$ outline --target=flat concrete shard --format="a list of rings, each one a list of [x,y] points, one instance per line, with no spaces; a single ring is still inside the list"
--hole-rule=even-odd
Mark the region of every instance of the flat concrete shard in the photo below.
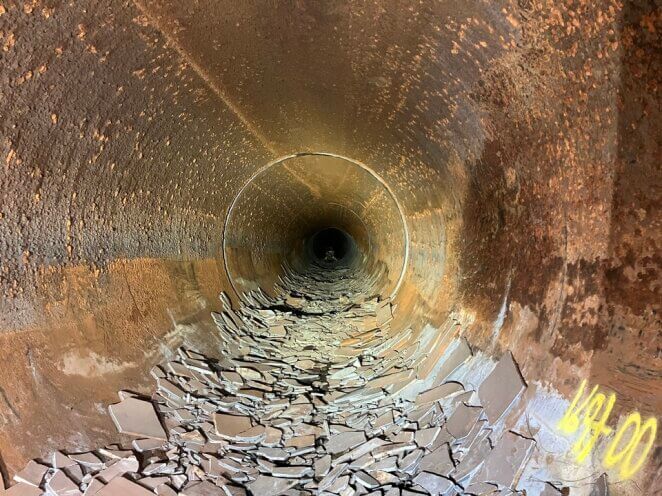
[[[2,494],[5,496],[39,496],[43,494],[42,490],[32,485],[23,483],[19,483],[12,486],[6,490]]]
[[[129,397],[119,403],[109,406],[110,415],[119,432],[132,435],[166,440],[167,437],[154,408],[151,402]]]
[[[448,444],[444,444],[433,451],[427,454],[421,459],[419,467],[420,470],[429,472],[448,477],[454,468],[454,463],[451,456],[450,448]]]
[[[53,468],[64,468],[76,465],[76,461],[75,461],[60,451],[57,451],[53,453],[51,461]]]
[[[217,434],[223,437],[230,438],[235,438],[242,433],[247,431],[252,428],[252,423],[250,418],[245,416],[226,414],[214,414],[214,423]]]
[[[332,455],[347,451],[365,442],[366,438],[364,432],[356,431],[351,431],[334,435],[330,437],[327,443],[325,443],[325,449]]]
[[[455,382],[448,382],[426,391],[422,392],[416,399],[416,403],[425,404],[442,400],[450,396],[458,393],[464,391],[462,384]]]
[[[220,487],[208,481],[202,482],[194,482],[190,484],[183,488],[180,494],[184,496],[226,496],[227,493]]]
[[[131,481],[123,477],[117,477],[100,489],[96,494],[98,496],[143,496],[154,495],[151,491],[142,486]]]
[[[38,463],[34,461],[30,461],[24,469],[14,475],[14,480],[18,482],[40,487],[45,476],[49,469],[49,467]]]
[[[256,495],[271,496],[276,496],[282,494],[289,489],[293,487],[297,484],[297,480],[288,480],[288,479],[259,475],[255,481],[249,483],[248,487],[252,494]]]
[[[74,496],[78,496],[79,492],[79,485],[71,478],[76,476],[74,474],[70,476],[62,470],[57,470],[50,476],[45,485],[47,492],[59,495]]]
[[[422,472],[413,479],[414,484],[421,487],[429,494],[437,496],[444,494],[454,486],[453,482],[447,478],[428,472]]]
[[[457,439],[461,439],[467,436],[478,420],[483,411],[482,407],[471,407],[461,403],[456,408],[454,412],[448,420],[446,427],[450,434]]]
[[[475,478],[476,482],[486,482],[497,483],[502,487],[509,488],[513,487],[523,468],[528,459],[535,444],[534,440],[526,438],[513,432],[507,431],[498,442],[494,449],[490,451],[481,470]]]
[[[478,388],[478,394],[488,419],[492,423],[496,423],[513,404],[520,394],[526,388],[526,384],[523,379],[511,353],[507,352],[502,357],[489,375]]]

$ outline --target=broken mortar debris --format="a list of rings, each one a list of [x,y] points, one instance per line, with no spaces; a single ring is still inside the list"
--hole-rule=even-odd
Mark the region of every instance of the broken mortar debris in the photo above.
[[[418,344],[402,339],[412,332],[392,333],[393,308],[388,300],[358,298],[361,291],[335,282],[337,275],[323,272],[312,282],[288,273],[282,280],[279,294],[273,298],[258,290],[244,295],[244,303],[235,311],[226,295],[220,296],[225,310],[213,316],[224,344],[220,356],[212,358],[182,347],[173,360],[151,369],[157,384],[151,401],[122,390],[119,402],[108,409],[119,432],[136,437],[130,445],[116,444],[87,453],[54,452],[49,458],[31,462],[14,477],[16,484],[3,492],[3,496],[139,496],[153,494],[160,496],[258,496],[297,495],[380,496],[483,494],[517,494],[518,479],[531,456],[535,441],[513,431],[495,429],[494,424],[505,417],[526,387],[512,356],[507,352],[475,392],[460,382],[447,380],[451,373],[462,368],[472,352],[463,340],[446,356],[448,363],[429,367],[429,349],[421,349],[435,336],[423,336]],[[410,398],[399,393],[421,383],[429,386]]]
[[[138,436],[166,440],[166,434],[161,425],[158,417],[151,402],[130,397],[124,399],[119,403],[109,406],[110,415],[119,432]]]

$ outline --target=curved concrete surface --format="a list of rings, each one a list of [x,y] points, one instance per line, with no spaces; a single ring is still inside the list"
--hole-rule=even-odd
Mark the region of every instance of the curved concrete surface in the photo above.
[[[223,234],[223,259],[227,274],[237,295],[256,288],[272,289],[285,261],[305,272],[307,255],[305,245],[319,230],[335,227],[347,233],[357,242],[359,255],[356,270],[357,277],[383,271],[385,276],[377,280],[378,287],[365,287],[366,294],[390,296],[396,295],[407,274],[409,255],[409,235],[404,211],[393,192],[381,178],[364,165],[347,158],[318,152],[314,154],[301,154],[281,158],[259,169],[240,190],[228,209]]]
[[[275,270],[290,241],[305,238],[303,230],[341,222],[359,235],[361,224],[378,247],[367,255],[389,266],[384,292],[397,288],[397,325],[443,327],[451,316],[465,323],[465,336],[473,347],[495,357],[510,348],[523,373],[539,389],[571,398],[583,378],[617,393],[616,416],[634,411],[658,417],[662,409],[660,370],[660,66],[660,8],[649,2],[467,1],[264,2],[142,0],[12,1],[0,2],[0,289],[0,456],[11,473],[47,446],[90,447],[111,439],[115,429],[101,411],[127,383],[145,389],[149,367],[183,342],[212,351],[218,344],[209,324],[209,311],[218,308],[217,293],[232,290],[231,276],[264,284],[277,278]],[[232,201],[261,167],[286,155],[321,151],[356,160],[381,177],[402,209],[408,242],[388,197],[360,180],[339,186],[323,220],[300,203],[332,192],[330,181],[321,186],[293,176],[246,191],[240,216],[228,219],[228,239],[244,253],[223,258],[224,225]],[[274,242],[276,256],[249,259],[247,252],[265,250],[265,238]],[[640,477],[644,485],[656,480],[654,463]],[[402,279],[398,267],[407,259]]]

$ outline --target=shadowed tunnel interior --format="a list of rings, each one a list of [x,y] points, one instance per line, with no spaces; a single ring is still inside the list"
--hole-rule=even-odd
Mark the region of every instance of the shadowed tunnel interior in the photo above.
[[[328,227],[315,232],[306,242],[309,247],[309,257],[316,262],[326,262],[330,264],[337,263],[342,263],[349,264],[356,256],[356,247],[352,237],[344,231],[335,227]]]
[[[259,169],[246,183],[231,203],[224,228],[223,257],[228,277],[237,294],[259,288],[269,291],[273,289],[284,263],[303,273],[310,264],[320,261],[328,266],[337,256],[327,253],[329,248],[348,252],[343,264],[351,266],[354,280],[365,280],[365,296],[380,295],[390,296],[398,291],[406,272],[410,240],[404,212],[394,193],[381,177],[365,165],[347,158],[319,152],[284,157]],[[429,234],[438,236],[441,245],[443,227],[441,223]]]
[[[12,0],[0,2],[0,465],[5,478],[45,452],[65,446],[86,449],[112,441],[117,432],[104,412],[121,388],[149,392],[149,370],[183,344],[213,353],[221,346],[209,312],[220,309],[219,293],[225,292],[236,302],[257,287],[272,293],[285,269],[304,274],[313,265],[346,264],[357,295],[390,297],[397,307],[391,329],[412,328],[412,343],[427,325],[467,340],[474,351],[496,359],[510,349],[533,394],[571,399],[583,379],[615,393],[614,420],[633,412],[659,417],[662,407],[660,335],[660,57],[660,5],[646,1],[437,1],[284,2],[133,0]],[[657,440],[649,463],[636,477],[640,488],[661,483]]]

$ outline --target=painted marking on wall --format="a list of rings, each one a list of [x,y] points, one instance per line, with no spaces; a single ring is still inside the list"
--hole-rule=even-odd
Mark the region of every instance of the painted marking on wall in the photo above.
[[[617,398],[614,393],[607,395],[599,391],[599,385],[594,386],[588,395],[584,397],[588,382],[584,379],[570,405],[558,424],[559,430],[565,434],[573,434],[580,431],[579,437],[572,448],[572,452],[578,462],[583,462],[593,450],[601,436],[609,436],[615,431],[607,425],[610,414]],[[603,457],[602,463],[607,468],[618,468],[620,475],[623,479],[628,479],[638,472],[643,466],[654,444],[657,432],[657,420],[654,416],[649,418],[642,423],[640,412],[632,412],[625,420],[617,430],[608,445]]]

